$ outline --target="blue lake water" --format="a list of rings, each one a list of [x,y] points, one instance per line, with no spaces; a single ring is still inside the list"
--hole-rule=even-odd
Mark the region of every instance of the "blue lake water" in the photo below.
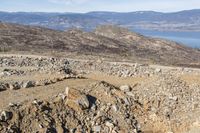
[[[137,32],[144,35],[152,37],[156,37],[170,40],[175,41],[184,45],[195,48],[200,48],[200,32],[172,32],[158,31],[148,30],[134,29],[133,31]]]

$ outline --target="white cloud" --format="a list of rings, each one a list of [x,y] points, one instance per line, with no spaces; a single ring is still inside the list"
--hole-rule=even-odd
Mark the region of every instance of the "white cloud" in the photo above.
[[[58,4],[67,4],[65,5],[74,4],[82,4],[89,1],[90,0],[49,0],[49,2],[50,2]]]

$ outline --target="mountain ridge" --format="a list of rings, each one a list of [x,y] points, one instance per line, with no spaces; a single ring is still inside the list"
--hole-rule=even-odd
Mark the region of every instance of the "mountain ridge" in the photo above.
[[[66,30],[74,27],[82,29],[88,31],[94,30],[98,25],[112,24],[119,25],[131,29],[141,29],[152,30],[175,31],[200,31],[200,9],[196,9],[192,10],[186,10],[177,12],[167,13],[158,12],[152,11],[147,11],[125,12],[113,12],[99,11],[84,13],[57,13],[35,12],[0,12],[0,21],[11,23],[14,23],[27,25],[40,26],[57,30]]]

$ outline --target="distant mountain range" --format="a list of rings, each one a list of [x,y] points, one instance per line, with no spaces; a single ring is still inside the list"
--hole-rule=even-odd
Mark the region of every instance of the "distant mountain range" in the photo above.
[[[115,12],[100,12],[78,13],[53,13],[31,12],[0,12],[0,21],[11,23],[14,23],[28,25],[39,26],[59,30],[65,30],[73,28],[80,28],[89,31],[95,29],[98,25],[111,24],[119,25],[131,29],[142,29],[149,30],[172,31],[200,31],[200,9],[196,9],[194,10],[190,10],[171,13],[165,13],[150,11],[141,11],[125,13]]]

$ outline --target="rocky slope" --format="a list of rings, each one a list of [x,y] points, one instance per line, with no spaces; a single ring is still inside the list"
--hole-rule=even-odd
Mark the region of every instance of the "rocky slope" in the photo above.
[[[199,101],[200,91],[199,93],[200,81],[198,78],[200,75],[200,69],[157,66],[153,66],[135,63],[129,63],[111,62],[100,60],[79,60],[63,58],[58,58],[35,56],[27,56],[5,55],[0,57],[1,85],[0,98],[0,132],[5,133],[27,133],[35,132],[42,133],[46,132],[55,133],[64,133],[95,132],[130,133],[195,133],[200,131],[199,124]],[[23,79],[36,82],[46,80],[49,84],[33,84],[32,82],[17,89],[11,88],[2,89],[3,84],[7,84],[10,86],[13,82],[20,83]],[[12,71],[18,72],[19,70],[24,71],[23,74],[19,73],[12,73]],[[4,70],[8,68],[13,71]],[[50,79],[53,77],[58,77],[55,79]],[[39,77],[35,78],[36,74]]]
[[[157,63],[171,65],[190,65],[192,64],[198,66],[199,61],[200,57],[200,52],[194,49],[183,46],[173,42],[159,39],[155,39],[147,37],[131,32],[126,29],[114,26],[101,26],[96,29],[95,32],[84,32],[80,30],[76,29],[70,30],[65,32],[57,31],[52,30],[38,27],[34,27],[11,24],[4,23],[0,23],[0,31],[1,51],[4,52],[10,51],[14,52],[19,51],[24,52],[28,52],[44,54],[54,54],[58,53],[64,56],[67,54],[74,54],[82,57],[85,55],[98,56],[112,59],[120,61],[123,59],[126,60],[143,62],[152,63]]]
[[[101,26],[96,28],[95,33],[97,34],[111,38],[119,41],[124,43],[129,46],[132,54],[141,59],[143,58],[151,60],[157,62],[167,62],[169,64],[182,64],[187,63],[193,60],[194,61],[199,62],[199,52],[195,50],[181,45],[175,42],[166,40],[149,38],[139,34],[135,33],[132,32],[124,28],[121,28],[110,25],[105,25],[107,26]]]
[[[108,54],[113,53],[117,50],[119,53],[127,51],[128,49],[125,45],[121,44],[119,43],[121,42],[106,37],[95,35],[97,34],[84,32],[83,31],[76,29],[71,30],[64,32],[56,31],[37,27],[33,27],[18,25],[2,23],[0,25],[0,31],[1,48],[6,50],[12,49],[16,51],[20,51],[47,52],[55,51],[66,52],[72,52],[88,54],[89,53],[102,53],[107,52]]]

